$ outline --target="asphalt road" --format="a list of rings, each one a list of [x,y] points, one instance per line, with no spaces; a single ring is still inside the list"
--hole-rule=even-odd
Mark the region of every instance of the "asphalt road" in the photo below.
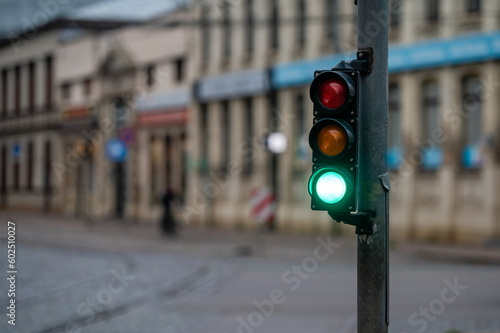
[[[356,250],[354,237],[332,238],[325,236],[257,235],[250,233],[185,228],[178,239],[161,238],[154,226],[124,224],[117,221],[86,223],[80,220],[0,212],[2,220],[10,219],[16,223],[16,326],[8,325],[7,308],[9,283],[5,277],[0,285],[1,302],[5,313],[0,321],[0,332],[187,332],[192,333],[325,332],[348,333],[356,332]],[[391,275],[390,332],[400,333],[427,332],[500,332],[500,266],[420,258],[397,247],[391,253]],[[0,270],[7,277],[7,222],[1,222]]]

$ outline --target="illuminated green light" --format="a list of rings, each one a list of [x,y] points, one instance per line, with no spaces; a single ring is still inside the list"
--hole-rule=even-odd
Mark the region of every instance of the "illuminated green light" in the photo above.
[[[318,179],[316,183],[316,192],[319,198],[324,202],[328,204],[333,204],[338,202],[345,196],[346,190],[346,182],[344,178],[338,173],[333,171],[329,171],[321,175]]]

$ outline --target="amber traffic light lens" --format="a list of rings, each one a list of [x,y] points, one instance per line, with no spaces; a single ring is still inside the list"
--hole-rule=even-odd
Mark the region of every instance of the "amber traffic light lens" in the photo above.
[[[325,107],[329,109],[336,109],[342,106],[346,101],[348,97],[348,88],[346,84],[343,80],[335,78],[331,78],[325,80],[320,84],[318,94],[319,100],[321,104]]]
[[[338,125],[333,124],[326,126],[320,130],[317,141],[319,150],[324,154],[328,156],[336,156],[342,152],[345,148],[347,144],[348,140],[347,133],[342,127]]]

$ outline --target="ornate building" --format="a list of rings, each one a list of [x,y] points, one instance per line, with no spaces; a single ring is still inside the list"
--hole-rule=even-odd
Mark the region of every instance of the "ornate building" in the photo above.
[[[194,32],[193,71],[200,74],[197,84],[190,133],[195,168],[190,173],[190,194],[183,215],[186,220],[207,223],[255,225],[250,206],[252,188],[265,185],[276,188],[278,206],[276,220],[278,228],[298,231],[329,227],[331,222],[325,212],[311,212],[307,184],[311,164],[307,136],[312,123],[312,106],[307,92],[315,69],[329,69],[339,60],[352,58],[356,45],[356,9],[352,2],[330,0],[320,1],[249,0],[225,3],[220,6],[196,6],[193,13],[199,23]],[[389,106],[390,132],[388,162],[393,184],[391,207],[391,231],[399,237],[438,240],[482,241],[500,235],[499,155],[498,132],[500,121],[498,116],[500,71],[500,4],[494,0],[392,1],[389,13],[373,13],[373,27],[388,24],[390,28],[390,99]],[[272,155],[261,145],[268,134],[276,131],[283,132],[288,139],[288,148],[282,155]]]

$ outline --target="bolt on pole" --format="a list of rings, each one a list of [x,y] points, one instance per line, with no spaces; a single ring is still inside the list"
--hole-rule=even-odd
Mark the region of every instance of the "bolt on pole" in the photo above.
[[[381,333],[388,332],[389,318],[388,310],[389,292],[388,274],[389,204],[389,191],[390,187],[387,171],[386,157],[388,130],[388,37],[389,15],[388,0],[357,0],[358,25],[358,51],[367,50],[372,52],[373,62],[371,66],[371,73],[361,75],[360,83],[362,94],[360,102],[360,113],[362,118],[360,158],[359,164],[362,168],[359,174],[360,189],[358,206],[360,211],[374,212],[372,235],[358,235],[358,289],[357,304],[358,308],[357,331],[364,333]]]

